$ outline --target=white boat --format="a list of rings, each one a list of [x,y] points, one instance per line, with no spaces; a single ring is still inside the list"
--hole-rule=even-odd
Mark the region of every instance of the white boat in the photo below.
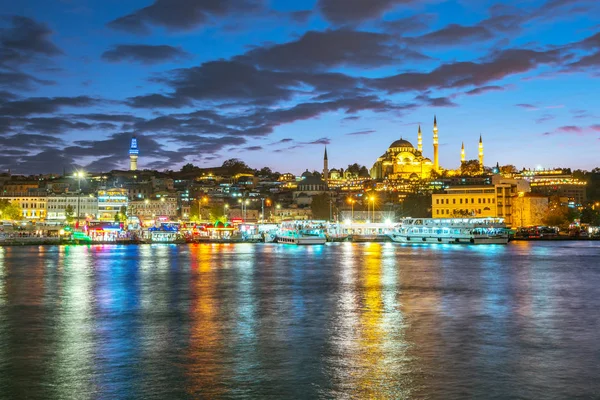
[[[462,244],[507,244],[509,239],[508,230],[502,218],[407,218],[390,233],[391,239],[395,242],[416,244],[427,243]]]
[[[277,232],[276,237],[276,243],[303,245],[314,245],[325,244],[327,240],[323,227],[319,224],[314,224],[309,221],[284,221]]]

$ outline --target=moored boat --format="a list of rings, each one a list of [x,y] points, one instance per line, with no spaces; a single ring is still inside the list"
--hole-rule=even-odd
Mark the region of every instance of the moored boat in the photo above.
[[[407,218],[392,231],[389,235],[394,242],[417,244],[427,243],[452,244],[504,244],[508,243],[509,237],[509,233],[502,218]]]
[[[322,225],[309,222],[311,221],[284,221],[277,232],[275,241],[278,243],[302,245],[311,245],[326,244],[327,239]]]

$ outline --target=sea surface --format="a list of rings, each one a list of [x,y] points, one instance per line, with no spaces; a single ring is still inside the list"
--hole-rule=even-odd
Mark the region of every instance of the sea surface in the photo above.
[[[271,244],[224,244],[112,246],[33,246],[0,248],[0,399],[172,399],[182,398],[331,399],[385,398],[396,399],[545,399],[600,398],[600,242],[514,242],[504,246],[403,245],[390,243],[339,243],[305,247]]]

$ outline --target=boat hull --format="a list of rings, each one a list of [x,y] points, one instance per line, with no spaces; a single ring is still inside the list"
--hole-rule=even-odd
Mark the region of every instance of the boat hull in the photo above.
[[[465,237],[446,237],[424,236],[409,236],[393,234],[389,236],[394,242],[410,244],[507,244],[509,240],[508,236],[495,236],[487,237],[483,236]]]
[[[287,244],[304,245],[320,245],[325,244],[327,239],[324,237],[289,237],[281,236],[276,239],[277,243]]]

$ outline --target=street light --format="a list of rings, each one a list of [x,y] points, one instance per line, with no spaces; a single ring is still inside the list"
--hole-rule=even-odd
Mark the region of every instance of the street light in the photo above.
[[[85,172],[83,171],[76,171],[75,174],[74,174],[78,181],[78,185],[77,210],[77,223],[79,222],[80,212],[80,205],[81,185],[81,179],[85,177]]]
[[[351,204],[351,222],[353,222],[353,213],[354,203],[357,201],[352,198],[349,198],[347,202]]]
[[[525,192],[521,191],[518,193],[518,197],[522,199],[520,201],[521,205],[520,203],[521,225],[519,226],[523,227],[523,219],[524,199],[524,193]]]
[[[375,221],[374,208],[374,204],[375,198],[376,197],[372,196],[368,199],[372,202],[372,211],[373,221]]]
[[[224,215],[226,222],[228,218],[227,214],[227,211],[225,211],[229,208],[229,204],[228,203],[224,203],[223,210]]]

